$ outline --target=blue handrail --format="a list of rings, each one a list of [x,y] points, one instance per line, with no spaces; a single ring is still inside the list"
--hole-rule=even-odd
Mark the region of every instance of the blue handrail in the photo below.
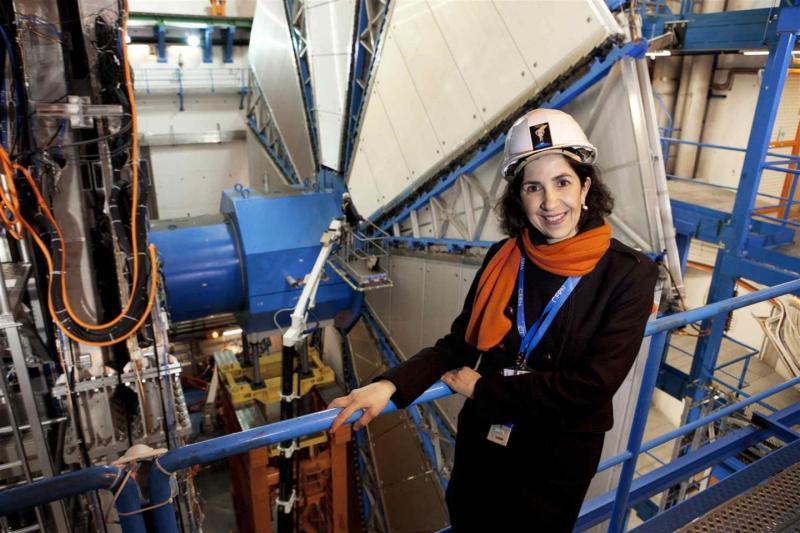
[[[667,332],[694,322],[716,317],[733,310],[789,293],[800,293],[800,278],[752,293],[720,301],[695,309],[653,320],[646,327],[645,336],[653,336],[646,364],[627,452],[603,462],[601,469],[624,463],[612,516],[612,530],[619,530],[622,518],[626,512],[635,462],[640,452],[646,451],[775,393],[800,383],[800,377],[731,405],[688,425],[646,443],[642,443],[642,436],[657,376]],[[178,532],[169,480],[171,473],[190,466],[210,462],[280,442],[327,430],[339,412],[339,408],[330,409],[224,436],[172,450],[158,458],[150,471],[148,489],[154,522],[159,532]],[[125,533],[145,531],[138,529],[141,519],[141,514],[128,515],[140,508],[138,489],[134,483],[119,483],[123,471],[114,467],[105,466],[89,468],[0,492],[0,515],[97,489],[120,490],[116,508],[124,514],[122,522]],[[411,404],[423,403],[449,396],[453,393],[444,383],[438,381]],[[391,401],[383,413],[394,412],[397,408]],[[347,422],[352,423],[360,417],[361,411],[352,414]]]

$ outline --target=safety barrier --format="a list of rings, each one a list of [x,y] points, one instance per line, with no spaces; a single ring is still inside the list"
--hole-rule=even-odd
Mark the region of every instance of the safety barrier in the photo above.
[[[736,309],[790,293],[800,293],[800,279],[710,304],[703,307],[649,321],[644,335],[652,337],[626,451],[603,462],[597,471],[623,464],[617,488],[586,503],[579,518],[578,528],[582,529],[610,518],[609,532],[624,530],[628,507],[670,486],[681,476],[686,477],[711,465],[726,453],[730,454],[774,433],[780,434],[786,426],[800,420],[800,406],[794,406],[775,413],[766,419],[767,429],[747,428],[661,467],[669,470],[668,475],[658,476],[648,475],[646,480],[633,479],[637,455],[800,383],[799,377],[768,390],[749,397],[646,443],[642,442],[648,413],[669,331],[697,321],[718,317]],[[328,430],[340,409],[329,409],[323,411],[204,441],[169,451],[153,461],[148,480],[149,506],[142,509],[139,488],[131,479],[130,470],[109,466],[96,466],[0,492],[0,516],[93,490],[104,489],[113,491],[122,529],[126,533],[145,533],[145,527],[141,512],[150,511],[157,532],[176,533],[178,528],[172,502],[175,495],[170,481],[174,473],[185,468],[218,460],[265,446]],[[443,382],[436,382],[411,405],[432,401],[453,394]],[[396,407],[391,401],[383,414],[395,411]],[[349,417],[348,424],[353,422],[362,414],[358,412]]]

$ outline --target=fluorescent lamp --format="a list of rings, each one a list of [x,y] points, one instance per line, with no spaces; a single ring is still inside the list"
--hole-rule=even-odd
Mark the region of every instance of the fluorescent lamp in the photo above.
[[[200,36],[194,33],[188,35],[186,41],[189,46],[199,46],[201,41]]]
[[[222,333],[222,336],[225,337],[236,336],[242,334],[243,330],[241,328],[237,328],[235,329],[227,330]]]
[[[741,54],[748,56],[766,56],[769,54],[769,50],[744,50]]]
[[[661,57],[667,57],[671,56],[671,51],[669,50],[657,50],[649,52],[648,51],[645,55],[650,58]]]

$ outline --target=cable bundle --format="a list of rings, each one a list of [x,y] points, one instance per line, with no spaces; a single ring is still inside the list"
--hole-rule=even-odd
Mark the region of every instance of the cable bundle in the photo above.
[[[131,179],[117,182],[111,193],[109,211],[112,227],[120,247],[124,254],[131,287],[130,295],[126,304],[117,317],[103,324],[90,324],[80,319],[70,306],[66,283],[66,245],[60,228],[44,198],[36,181],[26,167],[12,160],[4,148],[0,145],[0,168],[6,177],[6,189],[0,187],[0,219],[12,237],[20,240],[27,232],[41,251],[48,266],[48,309],[52,319],[70,339],[83,344],[98,346],[109,346],[122,342],[137,332],[145,322],[151,311],[157,289],[158,271],[155,246],[147,247],[146,212],[146,195],[139,192],[142,185],[139,173],[136,110],[125,41],[128,7],[126,1],[121,33],[118,37],[122,58],[125,92],[113,90],[110,96],[130,106],[131,120],[130,158],[126,152],[115,157],[116,176],[127,161],[131,161]],[[22,215],[16,181],[21,178],[30,189],[35,199],[38,210],[34,216],[35,227]],[[130,231],[128,236],[122,217],[129,213]],[[108,35],[104,34],[104,49],[108,48]],[[111,74],[108,62],[106,59],[107,74]],[[139,261],[145,261],[144,268]]]

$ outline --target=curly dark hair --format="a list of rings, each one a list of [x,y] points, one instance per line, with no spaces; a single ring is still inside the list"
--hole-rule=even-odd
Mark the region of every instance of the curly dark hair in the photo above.
[[[591,186],[587,195],[586,202],[588,210],[582,211],[578,225],[579,232],[589,221],[597,221],[612,213],[614,200],[609,190],[602,181],[599,169],[595,166],[578,162],[570,158],[565,158],[580,180],[582,186],[585,182],[587,177],[591,179]],[[508,185],[502,197],[496,206],[501,228],[509,237],[515,237],[520,235],[525,227],[532,227],[526,215],[520,194],[520,190],[524,173],[519,171]]]

